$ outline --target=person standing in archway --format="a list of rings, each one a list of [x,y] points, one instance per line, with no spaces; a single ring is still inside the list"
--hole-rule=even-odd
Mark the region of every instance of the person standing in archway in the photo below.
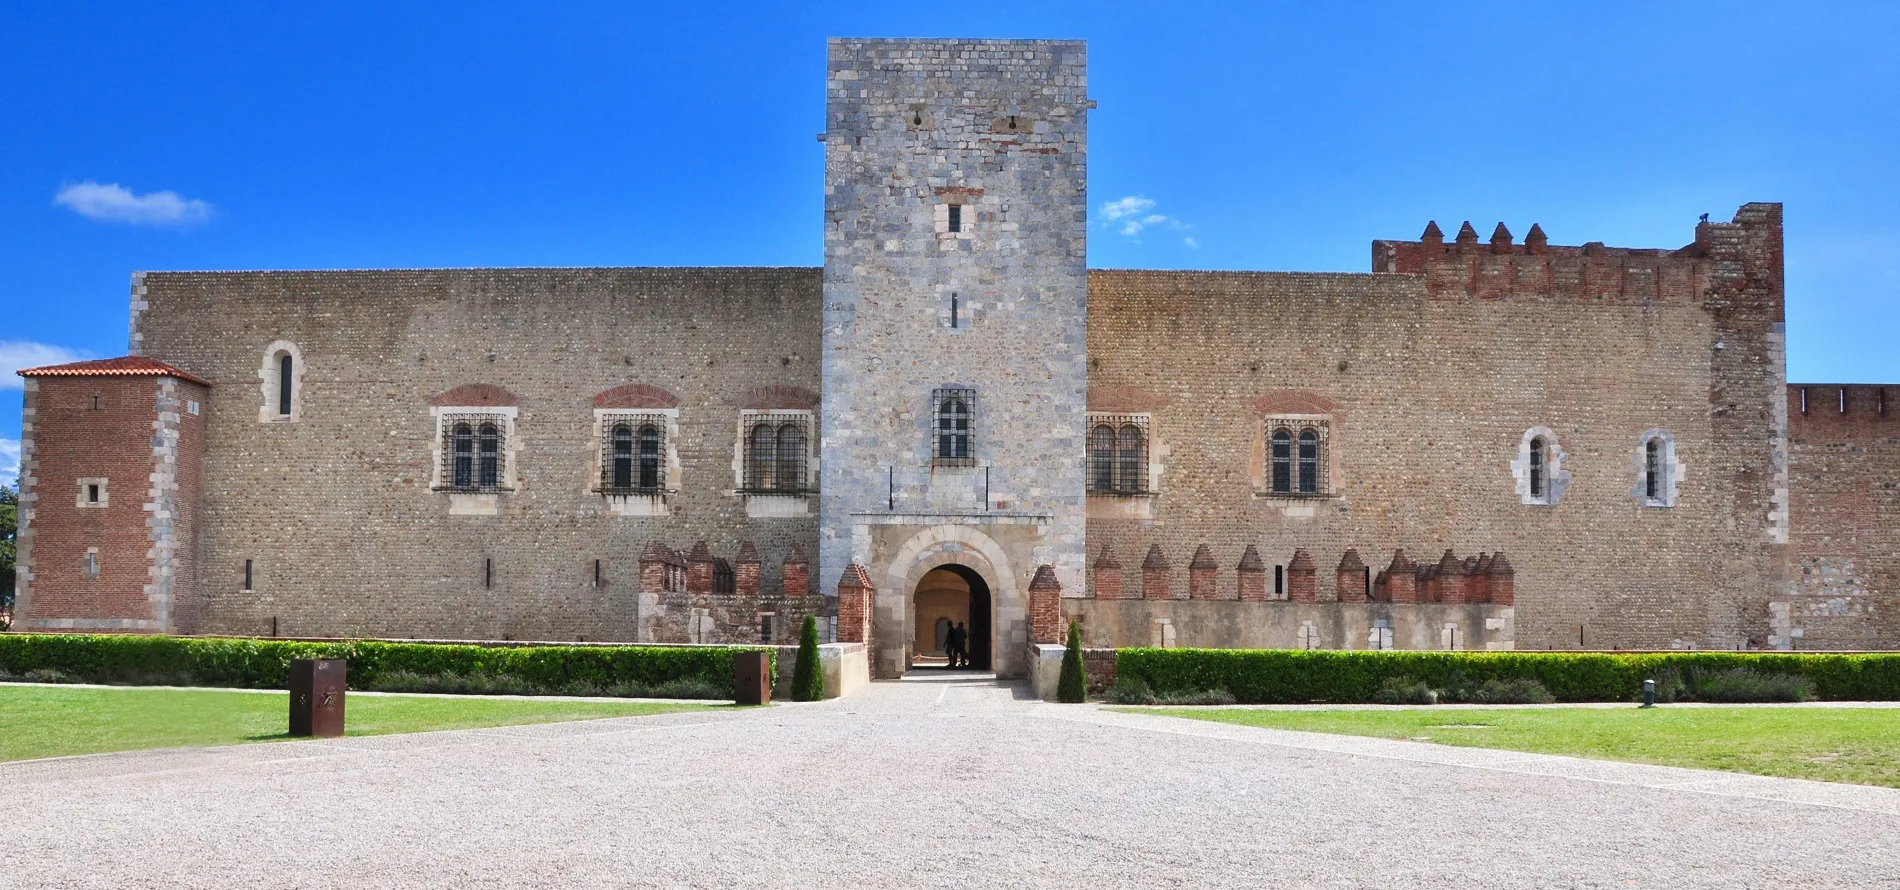
[[[950,668],[967,667],[971,664],[967,646],[968,640],[968,632],[963,622],[958,622],[949,634]]]

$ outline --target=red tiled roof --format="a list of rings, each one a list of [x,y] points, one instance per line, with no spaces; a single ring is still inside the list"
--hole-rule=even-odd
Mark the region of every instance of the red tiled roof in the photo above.
[[[23,377],[61,376],[82,377],[164,376],[169,376],[211,387],[210,382],[164,362],[142,356],[124,356],[113,358],[82,361],[63,364],[21,369],[15,373]]]

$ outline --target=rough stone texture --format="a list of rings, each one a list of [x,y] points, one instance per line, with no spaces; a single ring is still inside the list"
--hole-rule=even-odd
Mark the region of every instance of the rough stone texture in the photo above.
[[[816,269],[673,269],[522,269],[146,274],[137,286],[134,345],[215,383],[206,406],[204,513],[198,548],[207,632],[270,633],[274,616],[283,635],[622,640],[640,637],[638,557],[647,540],[706,541],[721,555],[752,541],[763,559],[762,592],[783,590],[774,570],[793,545],[816,546],[812,516],[752,519],[737,488],[741,402],[761,386],[817,387],[820,275]],[[450,494],[431,490],[435,440],[429,400],[475,383],[506,391],[518,406],[512,442],[518,486],[499,495],[495,516],[450,515]],[[664,516],[617,515],[599,492],[596,399],[651,399],[677,393],[679,490],[667,494]],[[257,374],[268,343],[296,343],[304,360],[297,422],[259,423]],[[758,617],[719,621],[721,639],[758,641]],[[241,590],[245,559],[254,560],[254,591]]]
[[[1689,246],[1676,250],[1508,245],[1376,241],[1372,275],[1093,270],[1090,276],[1090,386],[1140,387],[1165,404],[1153,416],[1153,436],[1174,445],[1152,503],[1153,521],[1092,520],[1091,544],[1139,554],[1155,543],[1176,554],[1206,543],[1223,563],[1251,544],[1274,556],[1307,547],[1315,561],[1333,565],[1349,546],[1366,553],[1431,542],[1466,553],[1506,548],[1516,568],[1520,648],[1768,645],[1768,598],[1784,585],[1785,497],[1780,206],[1750,203],[1729,223],[1704,223]],[[1264,496],[1264,414],[1331,417],[1325,451],[1333,492],[1313,499]],[[1511,468],[1524,432],[1539,425],[1554,430],[1572,481],[1554,506],[1526,506],[1518,500]],[[1675,507],[1645,507],[1632,493],[1631,456],[1644,430],[1668,429],[1687,472]]]
[[[1887,648],[1900,639],[1900,403],[1900,386],[1793,384],[1788,387],[1787,406],[1790,423],[1791,561],[1788,592],[1770,606],[1776,647],[1802,649]]]
[[[0,808],[30,816],[10,824],[5,881],[49,887],[759,887],[1090,887],[1585,888],[1892,887],[1894,837],[1900,834],[1900,791],[1379,739],[1284,732],[1020,700],[1023,691],[950,679],[879,684],[842,701],[625,719],[76,758],[0,765]],[[720,855],[708,846],[742,837],[747,855]]]
[[[1190,600],[1106,600],[1063,599],[1063,627],[1070,618],[1081,623],[1085,645],[1099,647],[1162,645],[1204,648],[1281,648],[1451,650],[1510,650],[1514,647],[1515,613],[1511,606],[1494,604],[1428,604],[1194,601]]]
[[[1082,428],[1085,402],[1086,81],[1083,43],[1047,41],[833,39],[829,44],[827,94],[820,578],[834,578],[848,562],[862,563],[878,585],[876,675],[893,676],[908,666],[907,602],[910,568],[889,560],[929,560],[945,550],[916,547],[939,526],[985,522],[980,533],[1012,557],[1010,570],[964,548],[947,551],[983,575],[992,587],[997,671],[1020,676],[1027,635],[1023,594],[1034,566],[1051,563],[1064,589],[1082,591],[1086,557]],[[973,466],[933,466],[932,392],[950,386],[974,389]],[[962,232],[947,227],[951,206],[960,206]]]

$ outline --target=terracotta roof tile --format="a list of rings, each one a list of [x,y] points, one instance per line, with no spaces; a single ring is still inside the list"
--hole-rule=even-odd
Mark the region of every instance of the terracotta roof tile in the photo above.
[[[63,364],[21,369],[16,372],[21,377],[110,377],[133,376],[169,376],[211,387],[211,382],[166,363],[145,356],[124,356],[113,358],[82,361]]]

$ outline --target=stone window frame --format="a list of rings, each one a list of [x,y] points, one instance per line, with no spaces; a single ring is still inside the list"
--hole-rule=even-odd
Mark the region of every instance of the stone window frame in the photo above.
[[[816,411],[804,409],[741,409],[738,419],[734,487],[736,492],[749,498],[789,497],[802,499],[816,495],[819,483],[817,420]],[[774,451],[771,460],[774,470],[774,485],[762,488],[752,472],[754,462],[753,437],[755,428],[769,421],[779,428],[774,433],[782,433],[786,421],[799,427],[804,435],[805,444],[802,460],[802,476],[797,485],[783,486],[777,476],[778,470],[782,469],[783,458],[775,438]]]
[[[265,347],[263,363],[258,372],[260,383],[261,402],[259,410],[259,421],[263,423],[296,423],[302,418],[302,405],[307,367],[299,347],[289,340],[276,340]],[[284,357],[291,358],[292,368],[289,414],[281,413],[281,362]]]
[[[978,440],[978,391],[974,387],[950,385],[933,388],[929,418],[929,451],[932,467],[977,467],[976,447]],[[945,421],[956,416],[947,413],[947,408],[953,402],[959,403],[965,412],[961,415],[965,423],[961,431],[945,426]],[[959,437],[963,440],[963,453],[959,455],[946,455],[945,442]]]
[[[88,547],[84,553],[80,568],[81,578],[87,581],[95,581],[99,579],[102,573],[99,547]]]
[[[434,430],[432,446],[431,490],[458,495],[489,495],[514,492],[517,488],[517,455],[521,446],[516,428],[517,408],[513,406],[440,406],[429,409]],[[469,422],[478,429],[480,424],[491,422],[497,425],[498,439],[496,484],[490,488],[479,483],[466,487],[456,487],[453,476],[452,428],[460,422]],[[472,472],[479,474],[479,466]]]
[[[1521,505],[1546,507],[1558,505],[1565,495],[1572,476],[1566,466],[1567,456],[1556,433],[1548,426],[1533,426],[1522,434],[1515,459],[1510,464],[1516,494]],[[1532,493],[1531,462],[1532,443],[1539,439],[1543,439],[1547,452],[1542,462],[1543,492],[1536,494]]]
[[[77,487],[76,506],[81,509],[101,509],[109,506],[109,489],[107,477],[82,477],[77,479]],[[92,486],[97,486],[97,501],[90,498]]]
[[[604,497],[608,511],[616,515],[632,517],[655,517],[669,515],[672,498],[681,491],[681,466],[678,447],[680,432],[680,408],[595,408],[593,412],[592,441],[597,444],[591,450],[587,490]],[[637,429],[643,424],[656,422],[661,425],[660,484],[652,490],[638,487],[624,491],[614,490],[603,484],[611,458],[609,434],[613,426],[622,422],[631,422],[636,430],[635,449],[635,475],[639,473]]]
[[[1684,478],[1686,468],[1678,456],[1675,437],[1668,430],[1661,428],[1652,428],[1641,433],[1631,458],[1635,479],[1631,494],[1643,507],[1672,508],[1678,503],[1680,481]],[[1652,442],[1658,445],[1659,495],[1652,497],[1649,491],[1649,449]]]
[[[980,217],[980,195],[974,196],[958,193],[939,194],[932,206],[933,232],[942,250],[955,250],[957,241],[974,241],[975,225]],[[953,232],[950,227],[951,207],[958,207],[959,227]]]
[[[1332,430],[1334,419],[1331,414],[1308,414],[1276,413],[1262,416],[1260,428],[1264,462],[1256,497],[1280,500],[1309,501],[1339,497],[1340,486],[1333,461]],[[1289,490],[1282,491],[1274,489],[1274,467],[1273,440],[1276,433],[1285,430],[1289,435]],[[1302,472],[1299,448],[1302,434],[1310,429],[1316,436],[1316,451],[1313,476],[1315,491],[1307,492],[1299,490],[1307,475]]]
[[[1087,495],[1094,497],[1139,498],[1153,497],[1158,494],[1158,476],[1155,463],[1153,412],[1129,412],[1087,411],[1084,441],[1087,476],[1085,486]],[[1105,489],[1096,486],[1095,433],[1103,426],[1111,427],[1115,438],[1110,450],[1111,487]],[[1137,482],[1132,487],[1124,483],[1124,475],[1127,469],[1121,437],[1130,426],[1139,431]]]

